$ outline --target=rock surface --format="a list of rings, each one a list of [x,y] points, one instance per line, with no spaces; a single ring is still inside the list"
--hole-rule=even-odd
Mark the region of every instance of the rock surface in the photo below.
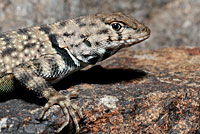
[[[85,118],[80,123],[81,129],[81,133],[126,133],[130,134],[135,133],[161,133],[165,134],[170,133],[200,133],[199,125],[200,115],[199,106],[200,102],[199,98],[200,94],[200,76],[200,48],[196,47],[197,48],[169,48],[157,50],[145,51],[134,51],[130,49],[123,50],[114,56],[108,59],[101,64],[93,67],[87,70],[83,70],[73,74],[56,85],[55,86],[56,89],[61,89],[61,93],[66,93],[66,89],[69,87],[76,89],[80,92],[79,97],[73,101],[81,107]],[[58,128],[63,123],[64,119],[63,114],[57,106],[52,107],[47,114],[46,120],[42,121],[37,120],[45,101],[35,98],[25,91],[19,91],[13,94],[14,97],[6,97],[0,104],[0,133],[53,133],[53,130]],[[73,133],[73,125],[71,122],[69,127],[65,129],[62,133],[69,132]]]
[[[200,12],[200,0],[114,0],[28,0],[0,0],[0,31],[8,31],[23,27],[42,24],[52,23],[56,21],[83,15],[93,14],[100,12],[110,12],[121,11],[130,14],[150,27],[152,32],[151,38],[141,44],[135,46],[130,49],[123,50],[119,53],[99,65],[78,72],[72,75],[55,85],[56,89],[65,94],[69,87],[73,88],[79,91],[79,97],[72,101],[81,107],[85,118],[80,121],[81,133],[155,133],[161,133],[165,134],[172,133],[200,133],[199,122],[200,113],[199,106],[200,102],[199,98],[200,94],[200,34],[200,17],[198,17]],[[59,107],[57,106],[52,107],[47,114],[46,120],[41,121],[37,120],[46,100],[37,98],[18,84],[18,90],[13,93],[0,96],[0,133],[6,134],[15,133],[21,134],[28,133],[53,133],[64,121],[64,116]],[[73,122],[60,133],[73,133],[74,129]],[[180,47],[178,48],[165,48],[167,47]]]
[[[151,28],[152,35],[149,41],[135,47],[133,48],[142,49],[159,49],[157,48],[172,46],[172,47],[183,46],[199,46],[200,38],[200,17],[198,17],[200,12],[200,0],[133,0],[91,0],[36,0],[0,0],[0,31],[8,31],[19,28],[24,27],[35,25],[51,23],[60,20],[76,17],[76,16],[92,14],[102,12],[113,12],[120,11],[131,15],[143,22]]]

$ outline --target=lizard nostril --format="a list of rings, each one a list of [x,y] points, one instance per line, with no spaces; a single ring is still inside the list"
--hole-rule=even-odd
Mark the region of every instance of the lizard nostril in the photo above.
[[[142,27],[141,30],[143,32],[147,31],[147,28],[146,27]]]
[[[151,30],[147,27],[145,27],[145,31],[149,34],[151,33]]]
[[[140,28],[140,32],[147,32],[145,33],[150,34],[150,29],[148,27],[144,26]]]

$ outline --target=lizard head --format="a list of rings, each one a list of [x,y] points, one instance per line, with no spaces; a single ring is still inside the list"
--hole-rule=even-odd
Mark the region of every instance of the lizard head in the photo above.
[[[150,36],[150,29],[133,18],[133,17],[125,15],[122,13],[111,13],[109,14],[99,14],[87,17],[81,17],[77,19],[73,20],[75,24],[76,22],[77,27],[76,30],[78,31],[73,31],[73,33],[78,33],[72,42],[72,40],[66,40],[64,41],[70,44],[70,49],[69,49],[74,56],[80,61],[87,64],[94,64],[105,59],[109,57],[115,53],[122,48],[131,46],[140,42],[146,39]]]

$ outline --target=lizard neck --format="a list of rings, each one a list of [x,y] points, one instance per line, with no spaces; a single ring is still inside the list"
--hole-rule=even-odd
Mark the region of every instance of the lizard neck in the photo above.
[[[81,62],[75,58],[67,48],[56,48],[57,54],[59,54],[60,55],[62,59],[60,65],[58,76],[50,78],[49,79],[47,78],[49,82],[52,84],[56,83],[57,82],[66,77],[74,72],[75,72],[87,66],[87,64]],[[63,65],[62,67],[61,64]]]

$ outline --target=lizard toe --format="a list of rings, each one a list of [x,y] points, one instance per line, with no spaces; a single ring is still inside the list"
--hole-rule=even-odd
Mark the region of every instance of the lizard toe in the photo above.
[[[62,126],[57,130],[54,132],[59,133],[61,131],[62,131],[63,128],[69,124],[69,114],[67,104],[66,106],[65,102],[60,102],[59,104],[61,108],[62,109],[64,114],[66,118],[66,122],[65,120],[64,124],[62,124]]]
[[[76,128],[76,133],[79,133],[80,130],[77,118],[80,117],[78,118],[83,118],[82,112],[81,111],[79,107],[74,104],[70,102],[71,95],[63,96],[65,95],[60,94],[49,98],[49,101],[46,103],[40,116],[40,119],[42,119],[47,111],[51,106],[56,104],[59,105],[63,112],[65,116],[66,121],[62,125],[59,129],[54,132],[58,133],[63,130],[63,128],[67,126],[69,124],[69,120],[70,118],[68,117],[71,117]]]

